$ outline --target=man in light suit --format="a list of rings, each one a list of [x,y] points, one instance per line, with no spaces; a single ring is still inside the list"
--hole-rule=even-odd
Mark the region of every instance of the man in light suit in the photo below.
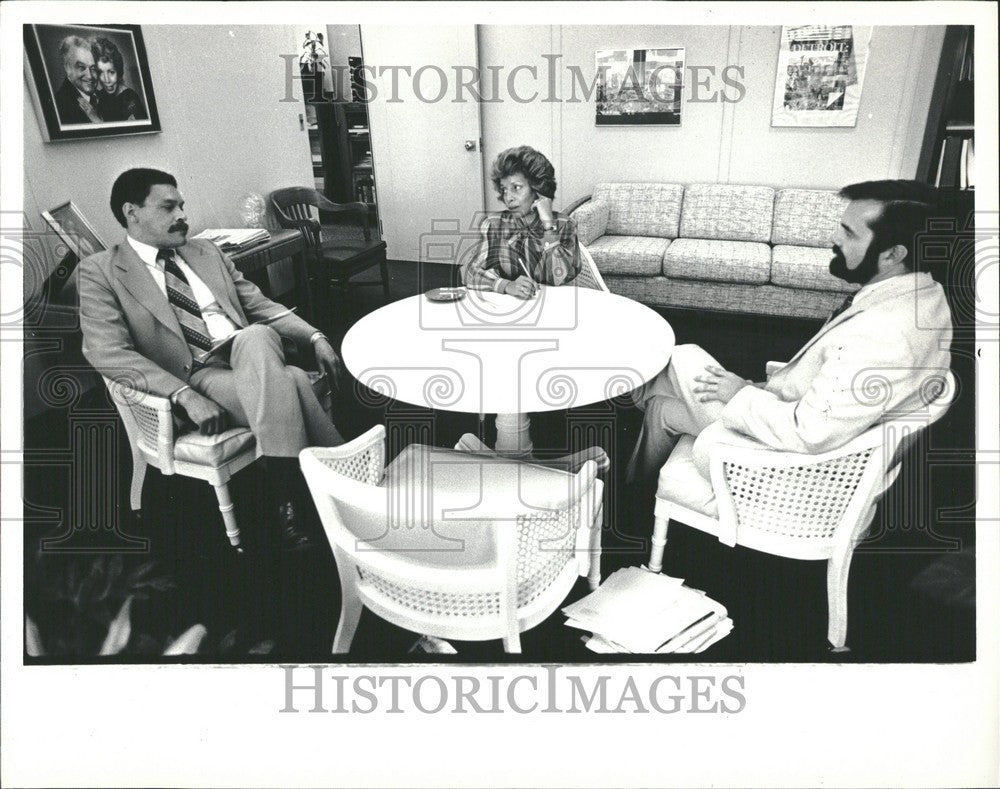
[[[309,505],[296,458],[304,447],[342,444],[342,438],[322,408],[303,369],[285,364],[282,337],[314,350],[317,363],[335,387],[339,377],[339,359],[324,334],[265,296],[236,270],[231,260],[209,241],[189,239],[183,198],[172,175],[154,169],[133,169],[120,175],[111,189],[111,210],[128,234],[123,242],[80,263],[80,310],[84,355],[97,370],[109,378],[125,376],[139,388],[170,400],[176,410],[204,435],[215,435],[234,425],[250,427],[266,460],[269,483],[276,492],[292,499],[299,508]],[[282,508],[284,547],[296,549],[308,546],[308,538],[297,530],[287,505]],[[215,343],[233,334],[229,353],[207,353]],[[272,318],[267,325],[249,325]]]
[[[840,447],[873,425],[922,407],[923,384],[950,367],[951,317],[942,287],[915,266],[918,233],[926,229],[934,199],[933,189],[912,181],[875,181],[845,186],[840,195],[850,200],[832,240],[831,274],[861,286],[782,370],[763,383],[751,382],[723,369],[719,363],[697,345],[677,346],[668,367],[655,379],[637,392],[636,401],[645,412],[642,433],[628,468],[629,481],[653,484],[681,434],[695,435],[694,462],[707,479],[709,450],[715,443],[762,447],[802,453],[819,453]]]

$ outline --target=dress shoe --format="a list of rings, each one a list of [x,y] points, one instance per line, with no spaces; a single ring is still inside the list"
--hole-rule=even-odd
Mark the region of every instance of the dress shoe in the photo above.
[[[282,547],[283,552],[301,552],[309,550],[315,547],[315,543],[298,524],[299,519],[294,506],[291,502],[287,502],[279,507],[279,524]]]

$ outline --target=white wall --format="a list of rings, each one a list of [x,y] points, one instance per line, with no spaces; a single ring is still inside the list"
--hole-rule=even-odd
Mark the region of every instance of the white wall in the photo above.
[[[515,104],[501,79],[503,103],[482,105],[485,170],[499,151],[514,144],[530,144],[547,154],[555,165],[559,182],[557,207],[591,192],[597,181],[610,180],[693,182],[741,182],[833,188],[858,180],[914,177],[944,32],[944,27],[883,27],[874,29],[857,127],[840,129],[804,129],[770,128],[770,114],[778,52],[780,28],[757,26],[488,26],[479,27],[481,65],[502,65],[506,71],[522,63],[538,67],[538,85],[544,89],[545,54],[560,55],[559,103]],[[717,76],[726,65],[743,66],[746,94],[740,103],[696,103],[684,101],[681,127],[596,127],[593,101],[570,103],[570,66],[578,66],[589,84],[595,73],[594,54],[597,49],[685,47],[686,65],[715,66],[712,89],[725,87]]]
[[[478,29],[480,64],[505,67],[500,103],[481,105],[484,170],[503,147],[528,143],[549,155],[556,167],[559,184],[557,207],[585,194],[600,180],[724,181],[829,187],[869,178],[914,176],[944,31],[940,26],[875,28],[857,127],[853,129],[771,129],[770,108],[777,57],[779,28],[743,26],[484,26]],[[285,104],[285,63],[279,55],[298,52],[305,26],[193,26],[143,26],[163,132],[158,135],[45,144],[29,100],[25,109],[25,209],[30,228],[43,229],[40,211],[72,199],[109,243],[122,235],[107,206],[110,186],[119,172],[132,166],[154,166],[176,173],[186,196],[192,228],[240,226],[239,205],[244,194],[312,182],[307,134],[299,129],[300,91],[296,82],[293,101]],[[747,94],[739,104],[685,102],[681,127],[595,127],[593,103],[544,102],[545,54],[559,55],[559,97],[570,96],[569,65],[578,65],[588,82],[593,79],[595,49],[684,46],[688,65],[744,65]],[[536,64],[542,96],[528,103],[515,103],[505,90],[507,71],[520,64]],[[402,185],[402,202],[426,199],[426,183]],[[331,50],[338,50],[348,26],[328,26]],[[487,209],[498,208],[487,179]]]
[[[160,134],[72,142],[44,143],[30,99],[25,101],[24,132],[25,212],[31,228],[43,229],[40,211],[72,199],[109,245],[124,235],[109,209],[110,187],[119,173],[131,167],[152,166],[175,174],[187,202],[187,211],[193,233],[208,227],[242,227],[239,211],[242,198],[252,191],[264,195],[283,186],[313,183],[307,133],[299,129],[299,116],[303,111],[300,89],[296,81],[293,102],[283,102],[286,92],[283,54],[297,53],[302,37],[299,28],[288,26],[142,26],[162,129]]]

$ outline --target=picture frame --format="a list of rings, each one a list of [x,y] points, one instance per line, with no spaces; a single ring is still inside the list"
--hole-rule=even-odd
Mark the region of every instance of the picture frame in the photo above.
[[[683,101],[685,48],[680,47],[618,50],[599,50],[595,52],[596,82],[597,87],[595,124],[599,126],[612,125],[651,125],[680,126]]]
[[[806,25],[802,26],[783,26],[781,30],[772,107],[771,127],[856,127],[869,51],[872,28],[848,25]]]
[[[41,212],[43,218],[69,250],[80,260],[96,252],[107,249],[107,245],[75,204],[70,200],[48,211]]]
[[[140,27],[135,25],[85,25],[25,24],[23,28],[26,78],[43,135],[47,142],[100,138],[161,132],[161,128],[145,46]]]

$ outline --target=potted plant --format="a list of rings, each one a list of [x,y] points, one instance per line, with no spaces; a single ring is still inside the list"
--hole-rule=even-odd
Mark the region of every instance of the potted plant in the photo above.
[[[328,65],[328,54],[324,46],[323,34],[307,31],[302,45],[299,62],[304,101],[320,101],[323,95],[323,89],[324,75]]]

